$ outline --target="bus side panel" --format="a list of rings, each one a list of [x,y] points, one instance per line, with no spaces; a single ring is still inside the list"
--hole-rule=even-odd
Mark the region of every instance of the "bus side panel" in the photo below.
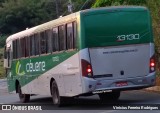
[[[61,63],[61,67],[62,67],[64,72],[62,73],[63,77],[63,81],[65,90],[65,95],[68,96],[73,96],[78,95],[82,93],[82,86],[80,72],[79,56],[78,52],[77,54],[76,54],[67,60],[62,64]]]
[[[86,93],[93,91],[95,89],[96,83],[97,81],[93,79],[85,77],[82,75],[82,69],[83,67],[81,62],[81,71],[82,83],[82,87],[83,91],[81,92]],[[90,63],[90,59],[89,50],[90,49],[86,48],[84,49],[83,49],[79,52],[80,60],[84,60]]]
[[[24,89],[26,86],[30,86],[30,87],[32,91],[31,92],[27,92],[25,93],[34,94],[47,95],[51,95],[50,90],[50,82],[52,78],[56,81],[59,90],[60,96],[74,96],[78,95],[82,93],[81,80],[79,65],[79,57],[77,52],[76,54],[72,56],[66,60],[55,67],[54,67],[48,71],[38,77],[29,83],[25,86],[24,85]]]

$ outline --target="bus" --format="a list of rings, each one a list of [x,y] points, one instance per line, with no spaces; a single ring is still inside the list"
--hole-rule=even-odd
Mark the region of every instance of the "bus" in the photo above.
[[[51,96],[54,104],[59,106],[65,104],[69,98],[84,96],[88,96],[97,94],[101,100],[118,100],[122,91],[129,90],[137,90],[155,85],[155,61],[154,56],[155,54],[152,27],[150,14],[147,8],[139,6],[121,6],[117,7],[107,7],[84,10],[64,16],[46,23],[33,27],[12,35],[8,37],[6,41],[5,52],[4,65],[5,66],[9,92],[13,92],[18,93],[21,102],[29,102],[31,95],[42,95]]]

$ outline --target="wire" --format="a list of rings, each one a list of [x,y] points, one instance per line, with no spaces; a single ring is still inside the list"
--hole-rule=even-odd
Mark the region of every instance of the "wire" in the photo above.
[[[86,6],[86,3],[87,5],[90,0],[87,0],[82,6],[80,9],[81,10],[83,10],[83,7]]]

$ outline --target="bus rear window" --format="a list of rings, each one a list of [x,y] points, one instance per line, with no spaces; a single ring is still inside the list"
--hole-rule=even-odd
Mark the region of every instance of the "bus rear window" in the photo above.
[[[129,11],[125,12],[121,11],[113,13],[109,13],[103,14],[105,13],[94,15],[89,15],[84,17],[85,21],[85,34],[86,40],[85,45],[88,47],[97,47],[112,46],[123,45],[132,44],[149,43],[153,37],[150,36],[152,36],[151,34],[152,32],[150,28],[149,28],[151,23],[150,22],[148,15],[149,17],[149,15],[147,11]]]

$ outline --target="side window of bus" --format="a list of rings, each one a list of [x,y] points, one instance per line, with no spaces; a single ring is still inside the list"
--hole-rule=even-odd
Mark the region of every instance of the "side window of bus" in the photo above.
[[[34,56],[35,54],[35,39],[33,34],[31,37],[30,35],[30,56]]]
[[[60,26],[59,27],[59,39],[60,49],[59,47],[60,51],[65,50],[66,50],[66,42],[65,33],[65,29],[64,25]]]
[[[16,51],[17,49],[16,53],[17,59],[20,58],[21,54],[20,56],[21,53],[20,48],[20,40],[18,38],[16,41]]]
[[[77,23],[75,22],[73,22],[73,26],[74,34],[74,39],[73,48],[75,49],[77,45],[76,42],[77,44]]]
[[[46,45],[47,47],[46,42],[45,32],[41,32],[40,35],[40,48],[41,54],[45,54],[46,52]]]
[[[74,23],[69,23],[68,25],[67,23],[67,49],[73,49],[74,38],[73,40],[74,35],[73,24]]]
[[[52,42],[51,44],[52,40],[51,40],[53,36],[52,37],[53,34],[51,29],[50,29],[46,31],[47,45],[47,53],[51,53],[52,51]]]
[[[39,34],[35,34],[34,36],[35,42],[35,55],[39,55],[40,53],[40,35]]]
[[[25,57],[25,47],[26,49],[25,44],[25,38],[21,38],[20,41],[20,57]]]
[[[13,42],[13,59],[17,59],[17,41],[15,39]]]
[[[30,37],[25,37],[26,41],[26,48],[25,53],[25,57],[29,57],[30,55],[30,51],[29,53],[30,49]]]
[[[53,52],[58,51],[59,51],[59,46],[58,33],[58,28],[53,28],[53,32],[52,43],[52,50]]]

